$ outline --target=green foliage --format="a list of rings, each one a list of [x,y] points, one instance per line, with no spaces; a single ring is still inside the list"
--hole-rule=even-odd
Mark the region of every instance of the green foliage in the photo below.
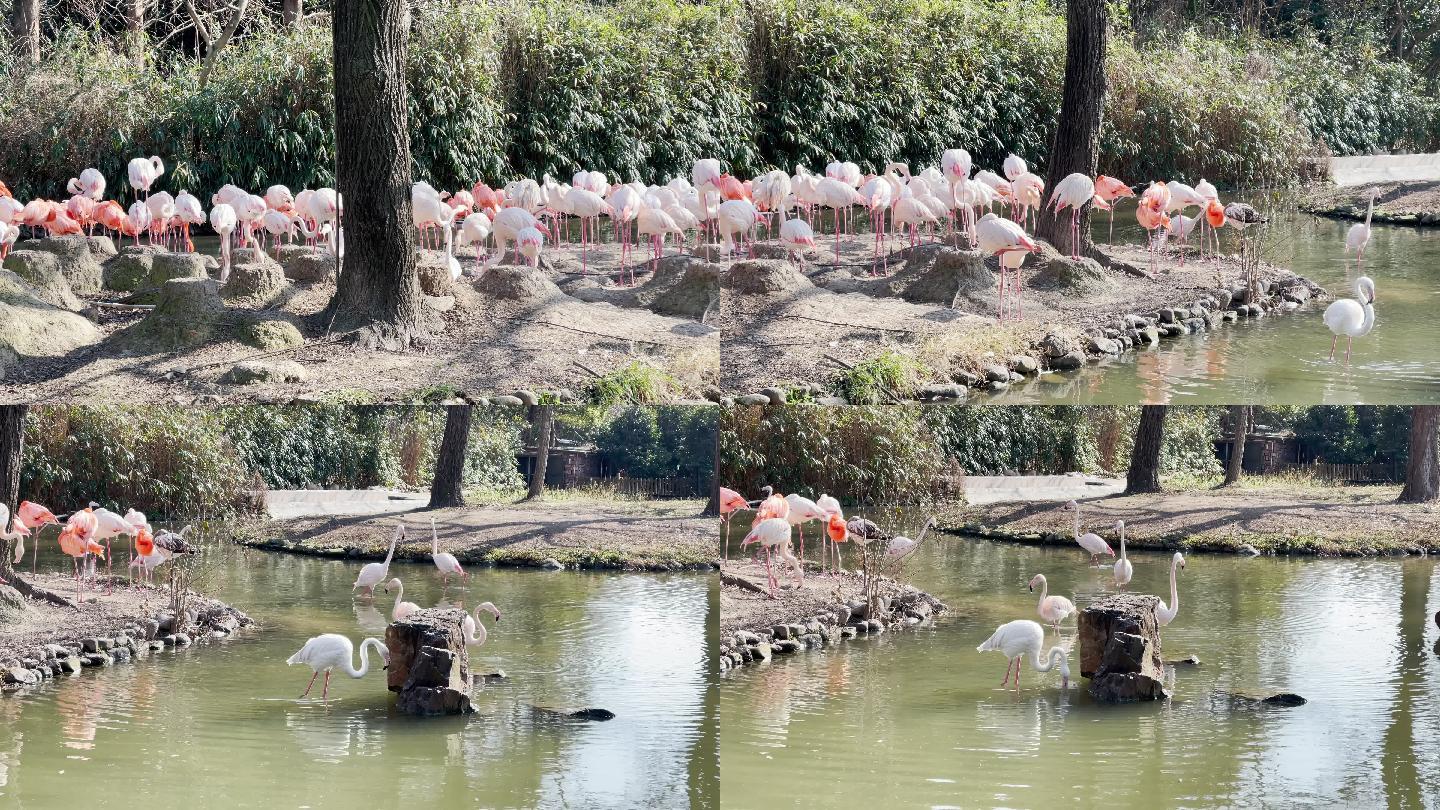
[[[884,504],[923,502],[934,492],[944,468],[944,460],[925,424],[924,407],[837,407],[794,405],[790,406],[728,408],[722,412],[720,430],[720,483],[739,491],[754,494],[764,485],[774,486],[778,492],[797,492],[812,497],[828,493],[847,503]]]
[[[409,62],[412,150],[416,176],[446,189],[549,173],[567,180],[577,168],[600,169],[616,179],[656,182],[687,173],[696,157],[714,156],[738,173],[848,158],[873,171],[891,159],[932,165],[945,147],[967,147],[979,166],[995,167],[1012,150],[1042,170],[1060,100],[1066,27],[1060,8],[1044,0],[782,0],[745,5],[736,0],[619,0],[613,4],[442,0],[415,8]],[[95,30],[62,29],[39,67],[0,60],[0,162],[6,183],[20,196],[61,196],[65,181],[90,164],[103,170],[121,197],[125,163],[132,156],[158,154],[172,166],[158,188],[209,193],[228,181],[256,190],[278,182],[295,188],[332,184],[334,159],[331,39],[323,25],[282,28],[259,20],[223,53],[203,89],[197,60],[170,52],[136,63]],[[1433,77],[1391,58],[1360,35],[1321,43],[1305,30],[1288,40],[1196,32],[1179,25],[1166,38],[1135,46],[1121,14],[1106,63],[1110,88],[1101,146],[1100,169],[1131,180],[1203,176],[1220,183],[1284,182],[1302,171],[1307,156],[1440,147],[1440,108]]]
[[[956,406],[927,409],[925,420],[942,453],[967,473],[979,475],[1019,474],[1055,474],[1069,471],[1093,469],[1093,442],[1088,435],[1086,409],[1070,406]]]
[[[632,406],[621,410],[598,431],[595,443],[616,468],[631,477],[688,477],[702,484],[701,491],[708,491],[714,470],[717,410],[713,407],[681,406],[646,408]]]
[[[615,405],[654,403],[672,399],[671,393],[678,388],[678,382],[663,370],[642,361],[637,360],[609,372],[589,385],[586,398],[594,405],[603,410]]]
[[[1408,445],[1410,429],[1410,408],[1403,406],[1317,406],[1301,410],[1287,426],[1293,429],[1305,459],[1331,463],[1352,464],[1382,462],[1405,462],[1408,458]]]
[[[929,376],[928,371],[921,362],[910,356],[887,350],[871,358],[864,360],[842,374],[834,385],[836,393],[852,403],[871,405],[892,402],[897,398],[903,398],[913,393],[924,377]]]
[[[31,407],[26,422],[21,488],[26,497],[43,503],[58,513],[68,512],[94,501],[110,509],[136,508],[153,516],[197,516],[234,513],[252,506],[246,492],[251,486],[251,475],[219,428],[220,419],[217,411],[178,408],[62,407]]]

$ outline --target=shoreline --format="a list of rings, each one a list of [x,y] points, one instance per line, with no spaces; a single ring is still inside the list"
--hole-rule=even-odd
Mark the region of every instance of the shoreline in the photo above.
[[[1440,226],[1440,181],[1400,182],[1391,181],[1342,187],[1330,186],[1313,186],[1305,189],[1299,207],[1304,212],[1340,220],[1361,221],[1365,219],[1368,200],[1366,193],[1372,187],[1380,190],[1372,217],[1374,223],[1399,226],[1424,227]]]
[[[771,256],[773,245],[757,243],[754,260],[732,262],[723,277],[725,337],[766,360],[726,369],[724,404],[759,405],[809,401],[829,405],[885,401],[960,401],[979,393],[999,393],[1038,374],[1076,371],[1090,364],[1186,335],[1211,332],[1229,323],[1296,311],[1329,294],[1309,279],[1274,265],[1261,264],[1258,275],[1263,292],[1251,301],[1242,281],[1238,256],[1180,264],[1173,253],[1154,259],[1140,246],[1096,245],[1104,260],[1072,260],[1042,242],[1042,253],[1026,269],[1025,322],[995,323],[993,260],[940,243],[894,250],[901,264],[889,277],[867,278],[845,269],[856,246],[843,244],[838,254],[820,239],[820,262],[843,260],[806,274]],[[776,367],[808,370],[801,379],[775,378]],[[899,388],[873,378],[906,379]]]
[[[775,657],[834,646],[846,640],[922,626],[949,608],[936,597],[883,576],[876,591],[880,609],[872,617],[861,592],[859,575],[852,572],[837,576],[810,574],[802,587],[790,588],[781,573],[776,572],[783,584],[775,601],[766,594],[764,568],[757,563],[729,560],[720,567],[721,594],[719,668],[722,673],[748,665],[771,661]]]
[[[441,549],[454,555],[462,565],[471,566],[662,573],[714,571],[718,568],[718,546],[715,520],[691,511],[688,505],[645,502],[613,505],[606,509],[593,502],[544,502],[434,509],[423,508],[408,512],[340,517],[304,517],[251,521],[235,530],[232,539],[237,545],[267,551],[353,561],[383,561],[398,521],[407,525],[407,536],[394,550],[395,561],[430,564],[432,551],[429,519],[435,519]]]
[[[24,598],[7,586],[0,586],[26,605],[23,612],[0,628],[0,692],[37,686],[57,678],[75,676],[85,670],[137,662],[153,654],[185,647],[206,645],[258,626],[245,612],[216,599],[191,591],[184,619],[177,627],[168,592],[148,586],[133,586],[117,577],[113,596],[89,596],[73,608],[34,598]],[[63,575],[26,576],[25,581],[51,591],[73,579]],[[152,607],[153,599],[161,603],[159,610]]]
[[[1348,493],[1346,499],[1323,499],[1300,492],[1280,490],[1210,490],[1110,496],[1083,502],[1082,531],[1097,532],[1118,549],[1113,523],[1117,519],[1125,519],[1127,545],[1133,549],[1226,554],[1247,553],[1246,544],[1267,556],[1366,557],[1421,555],[1440,552],[1440,514],[1432,514],[1424,504],[1398,504],[1390,493],[1399,487],[1379,487],[1383,492]],[[968,508],[936,526],[939,531],[954,537],[1039,546],[1074,546],[1071,512],[1060,501],[1031,503],[1006,503]]]

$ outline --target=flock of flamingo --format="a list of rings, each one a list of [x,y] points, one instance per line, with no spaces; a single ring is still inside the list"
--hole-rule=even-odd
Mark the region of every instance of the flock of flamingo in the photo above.
[[[189,526],[175,533],[167,530],[154,531],[144,513],[131,509],[123,515],[101,507],[93,502],[61,519],[45,507],[30,501],[22,501],[17,508],[12,526],[9,507],[0,503],[0,540],[16,542],[12,562],[18,566],[23,560],[26,550],[24,540],[46,525],[62,525],[57,539],[60,550],[72,558],[76,583],[76,600],[82,601],[86,581],[94,582],[97,576],[98,560],[105,559],[107,567],[107,593],[113,593],[113,581],[108,576],[112,569],[111,541],[124,535],[130,542],[130,567],[143,583],[152,581],[154,570],[175,556],[193,553],[194,549],[185,539]],[[31,552],[33,566],[38,558],[38,538]]]
[[[369,650],[374,648],[387,667],[390,660],[390,650],[379,638],[365,637],[360,646],[360,667],[353,666],[354,646],[349,637],[336,633],[326,633],[309,639],[302,648],[286,660],[287,665],[303,664],[312,668],[312,676],[301,698],[309,696],[317,677],[323,672],[322,700],[328,701],[328,688],[332,671],[338,669],[354,679],[362,678],[370,671]],[[376,586],[396,594],[390,617],[393,622],[403,621],[422,609],[420,605],[404,600],[404,587],[401,579],[390,575],[390,567],[396,547],[406,534],[404,524],[398,524],[384,561],[368,563],[362,567],[352,587],[352,593],[363,589],[362,598],[373,598]],[[497,623],[501,618],[501,612],[492,602],[481,603],[462,618],[462,635],[466,646],[481,646],[487,641],[488,631],[482,620],[482,614],[489,613]],[[469,578],[454,554],[439,551],[438,534],[432,517],[432,560],[441,576],[443,585],[448,585],[451,577]]]
[[[827,494],[813,500],[794,494],[782,495],[767,486],[758,500],[750,500],[734,489],[720,487],[722,552],[728,560],[728,522],[740,511],[754,511],[752,527],[740,547],[758,543],[763,552],[770,597],[777,598],[778,581],[772,569],[771,554],[779,557],[788,571],[793,568],[797,574],[796,587],[803,586],[804,526],[817,521],[824,527],[820,534],[822,570],[842,571],[841,545],[849,539],[886,541],[885,556],[899,560],[915,552],[934,519],[927,521],[919,539],[885,535],[872,521],[857,517],[846,520],[838,500]],[[1021,665],[1027,656],[1034,671],[1044,673],[1060,667],[1063,687],[1068,687],[1070,673],[1066,646],[1058,644],[1042,655],[1045,633],[1041,624],[1026,618],[1001,624],[992,635],[977,647],[978,652],[1001,651],[1008,661],[1002,688],[1010,684],[1013,672],[1014,688],[1019,689]],[[1039,590],[1038,615],[1058,633],[1062,622],[1078,613],[1075,603],[1063,596],[1049,594],[1046,576],[1038,573],[1027,584],[1031,591]],[[1106,538],[1080,530],[1080,505],[1074,500],[1066,505],[1073,513],[1073,540],[1090,556],[1092,565],[1098,565],[1100,555],[1116,555]],[[1177,572],[1187,567],[1184,556],[1177,551],[1171,559],[1169,603],[1162,599],[1155,610],[1159,626],[1167,626],[1179,615]],[[1132,580],[1134,569],[1127,553],[1124,521],[1114,523],[1121,553],[1112,566],[1114,586],[1123,589]],[[795,555],[791,530],[799,530],[800,556]]]

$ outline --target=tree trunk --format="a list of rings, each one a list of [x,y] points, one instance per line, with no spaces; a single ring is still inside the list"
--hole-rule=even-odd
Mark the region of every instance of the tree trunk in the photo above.
[[[1046,194],[1051,194],[1059,182],[1072,173],[1081,173],[1093,179],[1097,173],[1099,143],[1106,89],[1105,64],[1108,25],[1105,0],[1067,0],[1067,55],[1061,108],[1048,159]],[[1078,245],[1072,245],[1072,213],[1068,208],[1058,216],[1042,211],[1038,214],[1036,236],[1049,242],[1066,255],[1085,255],[1092,250],[1089,228],[1091,207],[1088,202],[1081,208]]]
[[[406,0],[337,0],[333,12],[333,35],[337,163],[337,190],[342,194],[346,254],[328,312],[333,328],[359,330],[357,337],[363,345],[390,350],[406,350],[416,338],[424,336],[415,252],[412,244],[411,159],[407,112],[406,62],[409,16]]]
[[[1241,479],[1246,439],[1250,426],[1250,414],[1252,406],[1236,405],[1229,408],[1232,429],[1231,454],[1227,464],[1225,477],[1222,485],[1234,484]]]
[[[445,431],[437,457],[429,504],[429,508],[456,507],[464,505],[462,482],[473,411],[473,405],[448,406]]]
[[[1416,503],[1433,501],[1440,497],[1440,461],[1437,457],[1437,428],[1440,424],[1440,405],[1417,405],[1412,408],[1409,444],[1409,456],[1405,483],[1399,498],[1399,502]]]
[[[283,0],[282,11],[282,24],[287,27],[297,26],[303,18],[303,0]]]
[[[553,407],[548,405],[539,405],[530,407],[530,415],[532,434],[535,444],[535,457],[531,472],[527,500],[541,497],[544,493],[546,472],[548,465],[548,456],[551,448],[553,428]]]
[[[40,62],[40,0],[14,0],[10,15],[9,26],[15,53],[22,60],[34,64]]]
[[[720,479],[719,460],[718,448],[715,454],[714,475],[711,484],[711,492],[707,503],[701,515],[715,517],[720,515],[720,505],[718,492]]]
[[[148,44],[145,34],[147,10],[146,6],[147,0],[126,0],[125,5],[126,39],[125,46],[133,61],[143,62],[148,50]]]
[[[1157,492],[1161,491],[1160,480],[1161,452],[1163,438],[1163,426],[1168,407],[1164,405],[1147,405],[1143,407],[1132,451],[1130,466],[1127,475],[1126,494]]]
[[[23,448],[24,423],[27,409],[26,405],[0,405],[0,502],[8,506],[13,514],[19,503],[19,487]],[[14,541],[0,541],[0,574],[8,581],[11,577]],[[0,532],[8,531],[9,525],[0,525]]]

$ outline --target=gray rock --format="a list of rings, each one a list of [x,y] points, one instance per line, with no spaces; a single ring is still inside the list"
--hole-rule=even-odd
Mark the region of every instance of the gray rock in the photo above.
[[[787,400],[787,394],[784,389],[777,387],[768,387],[761,390],[759,394],[767,397],[769,404],[786,404]]]
[[[967,388],[954,383],[932,383],[922,386],[918,393],[919,400],[955,400],[964,399],[967,395]]]
[[[801,644],[797,639],[788,639],[778,640],[769,645],[774,654],[792,654],[799,651]]]
[[[1035,358],[1027,355],[1016,355],[1010,359],[1010,365],[1013,370],[1019,374],[1028,376],[1037,373],[1039,369],[1039,365]]]
[[[763,394],[746,394],[735,397],[735,404],[741,406],[748,406],[767,405],[771,403],[769,397]]]
[[[772,649],[771,644],[764,642],[747,647],[754,659],[765,661],[771,660],[772,656]]]
[[[518,390],[514,392],[514,397],[519,400],[522,405],[529,406],[539,405],[540,399],[536,392],[528,390]]]
[[[308,374],[298,362],[287,360],[268,361],[248,360],[236,364],[219,379],[220,383],[240,385],[263,383],[294,383],[306,381]]]
[[[1111,355],[1119,354],[1121,350],[1120,344],[1114,339],[1103,337],[1091,338],[1089,342],[1090,348],[1097,353]]]
[[[1052,358],[1059,358],[1071,352],[1073,348],[1069,341],[1057,334],[1049,333],[1043,340],[1040,347],[1046,357]]]
[[[81,640],[81,649],[87,653],[95,653],[109,648],[109,644],[108,640],[104,640],[102,648],[102,639],[92,637]]]
[[[91,294],[99,292],[102,287],[104,273],[101,263],[115,254],[115,246],[108,237],[66,236],[27,240],[16,245],[16,251],[36,251],[50,253],[56,257],[60,274],[64,277],[72,291],[79,294]]]
[[[958,384],[968,387],[974,387],[978,385],[980,381],[980,377],[968,371],[962,369],[952,372],[951,377],[952,381]]]
[[[1075,350],[1061,356],[1052,358],[1050,364],[1052,369],[1064,371],[1079,369],[1085,364],[1085,355],[1078,350]]]
[[[999,364],[992,364],[985,367],[984,371],[986,380],[991,381],[995,381],[1008,382],[1010,373],[1008,368]]]
[[[1006,382],[996,381],[992,381],[986,384],[986,389],[992,392],[1000,392],[1008,389],[1010,383]]]
[[[501,395],[490,398],[492,405],[507,407],[517,407],[525,405],[523,401],[516,397],[508,395]]]
[[[39,299],[53,306],[72,311],[79,311],[86,305],[71,289],[69,281],[61,271],[59,258],[51,253],[32,250],[18,250],[10,253],[4,262],[3,268],[16,274],[22,279]]]
[[[309,283],[334,281],[336,275],[336,259],[325,247],[312,247],[305,245],[282,245],[278,252],[278,260],[286,277],[295,281]]]
[[[193,642],[192,638],[186,633],[176,633],[174,636],[174,642],[175,646],[190,646]]]
[[[263,252],[252,248],[241,248],[232,252],[232,264],[227,282],[220,288],[220,295],[227,305],[246,308],[263,308],[275,303],[289,288],[289,282],[280,264]]]

